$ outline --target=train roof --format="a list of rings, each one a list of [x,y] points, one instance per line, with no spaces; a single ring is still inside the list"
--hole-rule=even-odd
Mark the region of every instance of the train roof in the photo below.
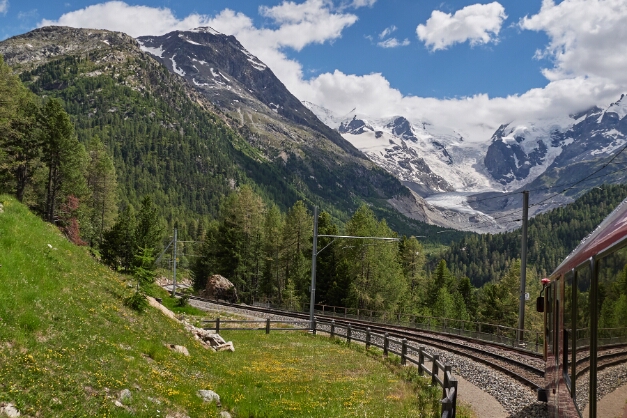
[[[579,245],[567,256],[551,275],[551,277],[562,274],[575,268],[591,257],[608,249],[620,241],[627,236],[627,199],[625,199],[615,208],[613,212],[604,219],[597,227],[594,231],[581,241]]]

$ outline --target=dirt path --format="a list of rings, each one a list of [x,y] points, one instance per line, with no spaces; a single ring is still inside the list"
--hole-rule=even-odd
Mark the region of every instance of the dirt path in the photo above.
[[[458,382],[459,395],[458,400],[470,406],[472,410],[478,418],[486,417],[495,418],[507,418],[509,415],[501,404],[492,396],[466,380],[460,376],[456,375]]]

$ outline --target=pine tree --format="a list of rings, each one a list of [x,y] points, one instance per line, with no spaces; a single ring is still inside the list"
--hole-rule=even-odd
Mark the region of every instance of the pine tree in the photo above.
[[[283,241],[284,218],[279,209],[276,205],[273,205],[266,211],[264,223],[264,269],[261,290],[266,297],[272,299],[277,298],[279,303],[281,303],[284,289],[285,289],[285,281],[284,272],[281,267],[281,262],[280,258]]]
[[[91,192],[91,197],[89,200],[89,213],[90,217],[91,233],[88,237],[93,247],[96,243],[101,246],[104,231],[110,229],[114,222],[117,215],[117,183],[115,169],[112,158],[108,154],[104,146],[97,135],[89,142],[87,150],[89,158],[89,164],[87,172],[87,184]]]
[[[338,294],[340,290],[339,288],[337,243],[335,238],[320,237],[318,240],[318,251],[316,273],[316,303],[330,304],[336,306],[340,304],[341,299],[345,298],[346,294]],[[332,221],[330,214],[324,211],[319,214],[318,227],[318,231],[319,235],[339,235],[339,229]]]
[[[148,248],[156,250],[160,247],[164,229],[162,225],[162,221],[157,208],[150,196],[146,196],[142,199],[140,208],[136,216],[135,241],[135,245],[139,248]],[[138,250],[134,250],[132,254],[136,254]]]
[[[288,212],[285,221],[283,233],[283,261],[287,283],[293,282],[295,290],[300,297],[305,297],[308,293],[310,266],[311,242],[313,222],[312,217],[302,201],[297,201]]]
[[[59,205],[65,201],[70,194],[81,200],[89,194],[84,175],[87,161],[85,149],[78,141],[74,133],[74,129],[68,115],[63,109],[61,102],[55,99],[48,99],[42,110],[42,121],[43,157],[48,169],[48,178],[46,188],[46,198],[44,210],[46,221],[57,223]]]
[[[136,227],[137,223],[134,209],[131,205],[127,205],[119,214],[116,222],[111,229],[103,234],[103,242],[101,248],[101,253],[103,262],[116,270],[120,268],[126,271],[131,271],[134,261],[134,256],[137,252],[136,237]]]
[[[218,230],[219,226],[217,221],[211,221],[203,232],[204,238],[197,257],[193,265],[192,270],[194,282],[194,290],[200,290],[205,289],[207,280],[211,275],[216,274],[219,270],[217,262],[218,236]]]
[[[26,187],[29,183],[36,169],[40,165],[41,149],[41,137],[38,123],[40,110],[36,97],[29,91],[22,84],[0,57],[0,185],[0,191],[15,193],[18,200],[23,201]]]
[[[409,300],[412,305],[416,304],[419,300],[423,298],[424,288],[424,273],[425,255],[422,246],[415,237],[409,237],[403,236],[399,245],[400,256],[404,275],[409,288]]]
[[[350,300],[353,307],[364,309],[383,310],[390,312],[395,310],[400,300],[400,296],[407,290],[398,253],[398,247],[389,242],[357,239],[352,241],[342,252],[342,262],[350,281]],[[368,237],[392,237],[394,234],[384,221],[377,221],[372,211],[366,206],[362,205],[347,224],[346,229],[346,235]]]
[[[249,301],[257,296],[257,289],[263,268],[263,256],[262,252],[263,236],[263,215],[265,208],[262,200],[248,185],[244,185],[238,192],[233,193],[226,198],[221,209],[218,239],[218,249],[216,257],[221,274],[230,279],[236,286],[241,297]]]

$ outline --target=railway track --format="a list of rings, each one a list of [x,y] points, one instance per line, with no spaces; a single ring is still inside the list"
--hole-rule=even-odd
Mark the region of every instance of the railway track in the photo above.
[[[465,337],[461,337],[440,333],[429,333],[409,327],[385,325],[379,323],[360,320],[344,319],[318,314],[316,318],[321,321],[328,322],[334,321],[338,325],[350,325],[365,328],[369,327],[373,332],[383,333],[388,332],[391,337],[404,338],[409,341],[468,358],[500,372],[514,379],[530,389],[534,390],[539,387],[544,387],[544,363],[539,355],[497,344],[493,344]],[[309,319],[309,315],[281,310],[216,301],[193,296],[192,299],[240,309],[268,314],[284,316],[302,319]]]

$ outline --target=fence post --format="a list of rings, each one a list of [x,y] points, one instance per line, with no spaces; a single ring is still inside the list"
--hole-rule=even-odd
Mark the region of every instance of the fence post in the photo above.
[[[435,355],[434,353],[433,357],[432,368],[432,385],[438,384],[437,383],[436,377],[438,376],[438,367],[437,362],[439,359],[439,355]]]
[[[270,332],[271,327],[271,323],[270,318],[267,318],[266,323],[266,334],[269,334]]]
[[[366,331],[366,349],[367,351],[370,347],[371,343],[371,330],[369,326]]]
[[[384,352],[384,356],[388,357],[389,341],[389,334],[386,332],[384,335],[384,346],[383,348]]]
[[[451,371],[451,366],[449,365],[445,365],[444,373],[443,386],[443,397],[444,399],[447,395],[447,390],[449,387],[449,380],[448,376],[450,375]]]
[[[313,330],[312,328],[313,335],[317,335],[317,322],[315,316],[313,319]]]
[[[215,330],[218,335],[220,332],[220,319],[221,318],[217,317],[216,322],[216,328]]]
[[[424,347],[420,346],[419,349],[419,363],[418,367],[419,375],[422,376],[423,374],[423,370],[422,366],[424,363]]]
[[[452,404],[451,400],[446,397],[445,397],[440,401],[442,406],[441,411],[441,417],[444,418],[451,418],[452,416]]]
[[[330,330],[330,337],[333,338],[335,334],[335,320],[333,320],[331,321]]]
[[[539,334],[536,330],[536,348],[535,350],[537,354],[539,347]]]
[[[351,334],[352,330],[350,322],[347,327],[346,333],[347,343],[348,344],[350,344],[351,340]]]
[[[452,402],[452,418],[456,418],[456,402],[457,398],[458,382],[454,377],[450,383],[451,389],[455,391],[454,392]]]
[[[400,342],[402,343],[401,358],[401,365],[406,365],[407,347],[407,341],[408,340],[404,339]]]

